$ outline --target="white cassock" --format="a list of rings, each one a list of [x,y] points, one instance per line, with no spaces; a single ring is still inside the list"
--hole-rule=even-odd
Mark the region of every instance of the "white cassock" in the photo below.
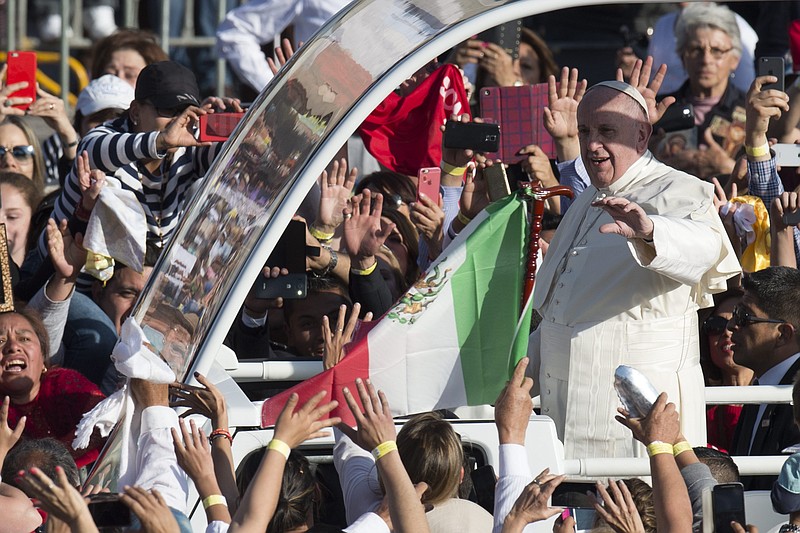
[[[712,294],[726,289],[726,279],[738,274],[741,269],[713,203],[713,185],[663,164],[646,152],[625,174],[605,190],[589,186],[568,210],[556,233],[535,282],[534,306],[544,318],[540,326],[531,336],[529,352],[533,364],[529,367],[541,394],[542,414],[552,417],[563,440],[566,458],[642,456],[644,448],[635,444],[629,430],[614,420],[619,401],[613,386],[614,372],[619,364],[629,365],[643,372],[659,391],[665,391],[680,411],[683,434],[692,445],[706,445],[704,383],[700,366],[697,309],[713,306]],[[626,198],[642,207],[654,223],[653,243],[598,232],[601,225],[614,222],[611,216],[591,204],[599,194]]]

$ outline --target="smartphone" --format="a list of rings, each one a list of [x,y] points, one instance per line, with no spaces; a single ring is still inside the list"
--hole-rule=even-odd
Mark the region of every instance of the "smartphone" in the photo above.
[[[714,531],[717,533],[732,533],[733,530],[730,525],[730,521],[735,521],[744,526],[746,524],[745,513],[743,484],[739,483],[726,483],[714,486],[711,492],[711,496],[713,511],[713,519]]]
[[[199,116],[199,141],[204,142],[211,142],[224,141],[228,139],[244,115],[244,113],[224,113],[211,113]]]
[[[454,149],[471,149],[480,152],[498,152],[500,144],[500,126],[497,124],[470,122],[447,121],[444,134],[444,147]]]
[[[428,167],[426,168],[421,168],[418,172],[417,195],[417,201],[420,202],[420,196],[423,194],[433,201],[438,202],[440,191],[441,169],[437,167]]]
[[[788,144],[778,143],[770,147],[772,151],[774,151],[776,159],[776,164],[781,167],[800,167],[800,144]]]
[[[655,132],[662,130],[666,133],[690,129],[694,127],[694,112],[692,104],[681,105],[673,104],[665,111],[661,119],[652,127]]]
[[[781,91],[785,91],[784,76],[785,72],[784,61],[783,57],[760,57],[757,62],[757,76],[764,76],[769,75],[777,77],[779,81],[772,83],[764,84],[761,88],[762,91],[773,89]]]
[[[586,531],[587,532],[592,530],[595,526],[596,512],[593,508],[572,508],[565,509],[561,516],[562,520],[569,516],[573,517],[575,524],[575,532],[578,533]]]
[[[28,82],[28,86],[9,95],[9,98],[27,97],[32,99],[31,103],[36,100],[36,82],[37,60],[36,53],[28,51],[9,51],[7,55],[7,63],[6,84],[8,85],[20,82]],[[31,104],[29,103],[13,106],[20,109],[27,110]]]
[[[130,508],[125,505],[119,498],[119,494],[113,493],[103,493],[90,496],[90,501],[88,504],[89,511],[95,523],[98,528],[125,528],[131,526],[131,515]]]
[[[287,299],[302,299],[306,297],[307,291],[306,256],[306,226],[303,221],[291,220],[268,259],[266,264],[271,267],[278,267],[285,268],[289,271],[288,275],[275,278],[267,278],[261,273],[256,281],[254,297],[264,299],[272,299],[280,297]]]
[[[520,39],[522,27],[522,19],[517,20],[508,22],[482,32],[478,37],[479,40],[486,42],[491,42],[499,45],[511,56],[512,60],[519,58]]]
[[[487,184],[489,198],[493,202],[505,197],[511,194],[511,190],[504,165],[495,163],[482,169],[483,175]]]
[[[471,480],[475,491],[477,503],[490,512],[494,512],[495,492],[497,477],[492,465],[487,465],[473,469],[470,473]]]

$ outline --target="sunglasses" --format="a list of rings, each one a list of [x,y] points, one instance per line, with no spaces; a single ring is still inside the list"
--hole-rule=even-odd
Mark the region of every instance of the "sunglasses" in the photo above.
[[[720,334],[726,330],[729,320],[721,316],[714,315],[707,318],[703,323],[703,331],[708,334]]]
[[[148,100],[147,103],[154,107],[157,115],[162,118],[173,118],[179,115],[191,105],[182,105],[172,108],[161,108],[157,107]]]
[[[733,316],[731,320],[732,324],[741,328],[748,326],[755,323],[774,323],[779,324],[786,323],[786,321],[781,319],[774,319],[757,317],[749,313],[739,306],[736,306],[733,311]]]
[[[21,162],[26,162],[30,161],[34,154],[34,147],[31,145],[20,145],[11,147],[0,146],[0,159],[5,158],[6,154],[10,152],[14,159]]]

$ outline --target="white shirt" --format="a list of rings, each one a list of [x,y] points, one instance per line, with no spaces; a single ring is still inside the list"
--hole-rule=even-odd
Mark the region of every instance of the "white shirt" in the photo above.
[[[502,530],[505,519],[516,501],[526,487],[534,478],[531,474],[526,451],[524,446],[516,444],[500,444],[499,449],[499,469],[498,478],[495,488],[495,503],[493,513],[494,520],[493,533],[498,533]]]
[[[349,0],[253,0],[227,13],[225,19],[217,29],[217,53],[229,63],[236,73],[259,93],[273,77],[261,48],[262,44],[270,42],[290,25],[294,25],[295,48],[299,42],[305,42],[330,18],[349,3]]]
[[[785,375],[800,356],[799,352],[779,363],[768,370],[761,377],[757,378],[759,385],[779,385]],[[759,410],[752,431],[749,450],[752,448],[755,436],[763,415],[768,405],[763,403],[759,406]]]

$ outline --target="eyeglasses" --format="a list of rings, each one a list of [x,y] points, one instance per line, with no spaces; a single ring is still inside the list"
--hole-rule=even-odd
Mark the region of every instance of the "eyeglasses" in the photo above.
[[[702,326],[703,330],[706,334],[719,334],[725,331],[727,327],[729,320],[721,316],[716,315],[708,317],[704,322]]]
[[[0,146],[0,159],[5,159],[6,154],[10,152],[14,159],[20,162],[30,162],[34,154],[34,147],[31,145],[20,145],[11,147]]]
[[[774,323],[779,324],[786,323],[786,321],[781,319],[773,319],[757,317],[752,315],[743,309],[742,307],[736,306],[733,311],[733,315],[730,322],[733,326],[737,326],[743,328],[754,323]]]
[[[707,51],[709,51],[714,59],[718,60],[721,59],[734,48],[723,49],[715,47],[707,47],[693,46],[695,47],[690,47],[685,50],[685,55],[693,59],[698,58],[704,56]]]

